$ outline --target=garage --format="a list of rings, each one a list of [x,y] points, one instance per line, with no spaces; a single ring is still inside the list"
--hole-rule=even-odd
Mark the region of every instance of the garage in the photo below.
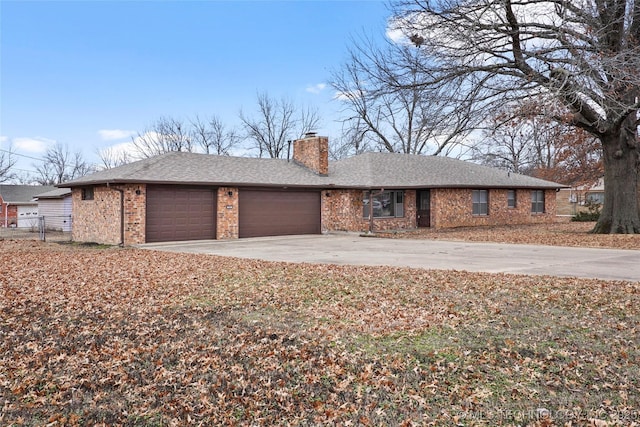
[[[242,189],[239,193],[239,237],[251,237],[304,234],[319,234],[321,230],[321,216],[320,191],[290,190],[252,190]]]
[[[212,188],[177,186],[148,186],[146,197],[146,242],[155,242],[212,239],[216,239],[216,210],[217,190]]]
[[[37,228],[39,224],[39,216],[38,209],[37,205],[17,205],[17,228]]]

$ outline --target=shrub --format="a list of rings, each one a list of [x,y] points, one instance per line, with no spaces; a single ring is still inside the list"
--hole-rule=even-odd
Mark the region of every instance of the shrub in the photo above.
[[[601,205],[602,204],[588,200],[584,203],[588,210],[589,211],[583,212],[578,212],[572,219],[572,221],[581,222],[585,222],[598,221],[600,214]]]

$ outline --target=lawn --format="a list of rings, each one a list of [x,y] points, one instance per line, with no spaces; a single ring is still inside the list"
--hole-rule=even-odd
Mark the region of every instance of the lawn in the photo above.
[[[201,425],[401,425],[469,426],[636,425],[640,424],[640,283],[392,268],[286,264],[210,256],[7,240],[0,244],[0,425],[119,425],[146,426]]]

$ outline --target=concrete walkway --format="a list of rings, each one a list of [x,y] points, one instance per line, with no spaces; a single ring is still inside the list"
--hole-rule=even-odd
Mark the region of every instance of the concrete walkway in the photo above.
[[[362,265],[382,265],[434,269],[448,269],[483,272],[545,275],[640,281],[640,251],[627,250],[577,248],[545,246],[422,240],[370,238],[353,235],[331,235],[286,236],[244,239],[229,241],[200,241],[157,243],[138,245],[144,249],[189,253],[198,253],[276,261]]]

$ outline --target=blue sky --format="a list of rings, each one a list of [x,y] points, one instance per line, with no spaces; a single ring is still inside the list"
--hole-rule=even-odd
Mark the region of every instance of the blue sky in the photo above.
[[[97,162],[97,150],[130,141],[129,132],[141,132],[162,115],[184,120],[216,114],[230,126],[237,124],[239,111],[254,112],[257,92],[266,92],[275,99],[285,97],[297,103],[319,108],[323,121],[318,133],[337,139],[340,106],[327,82],[331,71],[345,61],[351,38],[364,34],[382,37],[389,12],[386,3],[376,1],[27,1],[0,0],[0,148],[7,149],[10,145],[16,153],[39,158],[50,144],[59,142],[81,151],[88,160]],[[32,171],[35,160],[22,158],[19,168]]]

